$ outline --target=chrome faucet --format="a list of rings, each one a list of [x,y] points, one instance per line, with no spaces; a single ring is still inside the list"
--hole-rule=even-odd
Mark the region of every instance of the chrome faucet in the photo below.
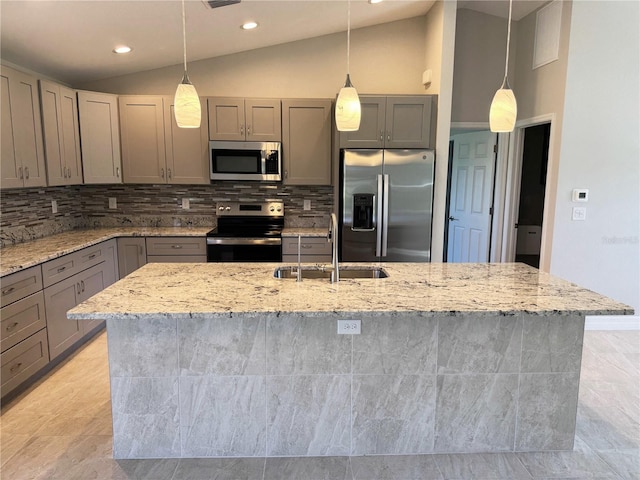
[[[339,272],[338,249],[338,225],[337,218],[335,213],[331,213],[331,217],[330,222],[327,238],[329,242],[333,242],[332,249],[332,265],[331,282],[334,283],[339,281]]]

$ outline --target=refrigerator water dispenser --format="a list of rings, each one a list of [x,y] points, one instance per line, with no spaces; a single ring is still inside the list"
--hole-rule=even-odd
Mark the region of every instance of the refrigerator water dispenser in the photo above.
[[[374,204],[375,198],[374,194],[353,194],[353,219],[352,230],[357,231],[371,231],[375,230],[374,213]]]

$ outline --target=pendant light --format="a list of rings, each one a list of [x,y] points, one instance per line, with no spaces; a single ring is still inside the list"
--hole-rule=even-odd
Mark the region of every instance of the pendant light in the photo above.
[[[340,91],[336,102],[335,115],[336,126],[338,131],[356,131],[359,129],[361,116],[361,107],[357,91],[351,82],[349,73],[350,55],[350,0],[348,2],[348,18],[347,41],[347,74],[344,87]]]
[[[503,83],[494,96],[490,109],[490,128],[491,132],[510,132],[514,130],[517,114],[517,103],[513,92],[510,87],[507,76],[508,72],[510,34],[511,29],[512,0],[509,1],[509,11],[506,52],[505,73]]]
[[[185,5],[184,0],[182,1],[183,46],[184,58],[184,74],[181,82],[178,86],[175,94],[174,103],[174,113],[177,125],[182,128],[199,128],[201,123],[201,107],[199,98],[195,88],[188,78],[187,70],[186,51],[186,34]]]

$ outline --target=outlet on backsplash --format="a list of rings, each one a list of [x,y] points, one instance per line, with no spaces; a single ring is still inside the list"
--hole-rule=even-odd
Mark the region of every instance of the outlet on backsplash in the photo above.
[[[109,209],[116,209],[117,207],[117,201],[115,197],[109,197],[108,202]]]
[[[58,205],[56,200],[52,200],[51,203],[52,213],[54,214],[58,213]]]
[[[311,200],[309,200],[305,199],[303,202],[303,210],[307,211],[311,210]]]
[[[182,209],[188,210],[189,208],[190,210],[190,202],[189,198],[182,198]]]

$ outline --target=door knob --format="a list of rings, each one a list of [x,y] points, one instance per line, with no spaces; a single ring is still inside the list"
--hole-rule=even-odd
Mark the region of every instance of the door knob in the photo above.
[[[450,221],[457,221],[458,219],[452,216],[449,216],[448,219]]]

